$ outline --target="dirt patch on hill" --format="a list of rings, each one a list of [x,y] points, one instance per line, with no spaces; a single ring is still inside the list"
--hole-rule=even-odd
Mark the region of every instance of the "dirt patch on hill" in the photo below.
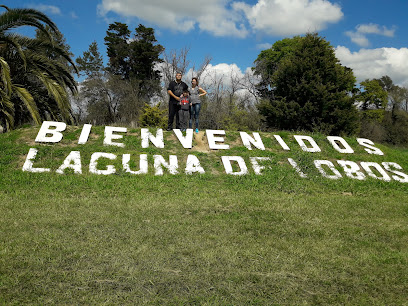
[[[211,151],[208,146],[208,142],[206,137],[203,135],[205,135],[203,131],[198,132],[200,133],[194,133],[194,137],[195,143],[193,146],[192,151],[202,152],[207,153],[211,152]]]

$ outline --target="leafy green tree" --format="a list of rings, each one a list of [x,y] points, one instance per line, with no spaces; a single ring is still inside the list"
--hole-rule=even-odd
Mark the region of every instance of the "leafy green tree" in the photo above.
[[[83,52],[83,56],[76,59],[81,74],[86,76],[86,79],[81,83],[79,99],[75,101],[76,115],[83,119],[99,124],[105,124],[117,122],[124,122],[129,124],[136,125],[142,110],[144,103],[140,97],[140,82],[134,78],[129,80],[123,78],[110,72],[103,66],[103,62],[97,46],[96,42],[92,42],[87,51]]]
[[[104,38],[107,49],[107,53],[109,60],[108,71],[115,75],[119,75],[124,79],[129,79],[130,75],[130,62],[129,41],[131,32],[126,24],[118,22],[109,25],[106,37]]]
[[[357,101],[361,102],[360,108],[365,111],[371,107],[373,107],[377,109],[386,107],[388,98],[388,94],[376,79],[371,80],[366,80],[360,83],[362,89],[361,90],[356,99]]]
[[[98,49],[98,46],[96,40],[90,44],[88,51],[83,52],[83,57],[79,57],[76,59],[77,67],[80,73],[88,78],[100,78],[105,70],[102,57]]]
[[[258,66],[254,68],[263,79],[263,74],[258,71],[269,69],[266,73],[270,78],[264,81],[268,87],[269,92],[259,107],[260,113],[264,116],[268,126],[281,129],[319,131],[331,134],[353,134],[358,128],[358,114],[354,104],[354,97],[350,94],[354,89],[355,79],[352,70],[341,65],[335,56],[333,47],[323,38],[315,34],[308,34],[303,37],[295,37],[291,41],[279,42],[271,48],[278,50],[269,58],[265,68]]]
[[[377,80],[380,85],[388,94],[388,104],[391,108],[392,115],[398,110],[403,110],[408,111],[408,88],[396,85],[395,85],[390,77],[386,75]]]
[[[292,38],[286,38],[282,40],[275,42],[271,48],[261,51],[254,63],[255,63],[255,67],[253,68],[254,74],[260,76],[261,80],[257,86],[257,89],[261,97],[268,99],[273,98],[273,75],[277,70],[282,59],[291,54],[299,44],[302,38],[300,36],[296,36]]]
[[[162,46],[158,44],[154,34],[154,29],[146,27],[140,24],[135,30],[135,36],[130,40],[130,32],[126,24],[115,22],[109,26],[105,39],[109,60],[108,70],[113,74],[119,76],[125,80],[138,80],[139,96],[149,102],[149,99],[159,93],[160,89],[160,71],[155,68],[158,63],[163,62],[159,57],[164,50]]]
[[[70,63],[75,70],[74,65],[70,58],[69,52],[56,43],[53,37],[58,31],[57,26],[44,14],[34,9],[12,9],[2,6],[5,10],[0,16],[0,62],[1,66],[0,103],[0,121],[6,125],[7,129],[11,129],[16,121],[20,124],[26,122],[32,118],[36,123],[40,123],[47,115],[71,123],[72,119],[67,90],[71,90],[72,94],[76,92],[76,83],[66,63]],[[41,37],[31,38],[11,32],[16,28],[22,26],[32,26],[44,33]],[[44,94],[52,98],[47,101],[41,98]]]

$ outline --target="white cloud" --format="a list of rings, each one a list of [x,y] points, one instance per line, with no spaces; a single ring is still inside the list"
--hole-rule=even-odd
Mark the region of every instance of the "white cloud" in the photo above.
[[[272,44],[268,43],[261,43],[263,44],[258,44],[256,45],[257,49],[262,50],[270,49],[272,46]]]
[[[77,14],[73,11],[70,12],[70,17],[73,19],[78,19],[79,18]]]
[[[340,6],[327,0],[258,0],[257,4],[251,6],[243,2],[236,2],[232,4],[233,8],[244,12],[252,28],[257,31],[261,31],[271,35],[296,35],[308,32],[318,31],[326,28],[329,23],[337,23],[343,16]]]
[[[343,16],[340,6],[332,3],[328,0],[260,0],[254,5],[250,5],[241,1],[225,0],[174,0],[170,1],[156,0],[102,0],[97,9],[104,18],[110,11],[126,17],[136,17],[159,26],[182,32],[192,31],[197,28],[217,36],[231,36],[243,38],[249,35],[251,29],[255,32],[261,32],[271,35],[295,35],[325,29],[329,23],[337,23]]]
[[[355,31],[349,31],[345,32],[346,35],[350,37],[351,41],[355,43],[361,47],[367,47],[371,44],[370,43],[367,37],[368,34],[372,34],[384,36],[389,37],[393,37],[396,29],[395,26],[390,29],[384,26],[381,27],[377,24],[369,23],[371,24],[362,24],[358,25],[355,27]]]
[[[248,31],[242,22],[242,17],[235,12],[227,9],[225,0],[200,0],[196,1],[182,0],[163,1],[161,0],[103,0],[98,6],[99,13],[104,16],[109,12],[113,12],[126,17],[137,17],[146,21],[151,22],[159,26],[182,32],[189,32],[197,27],[203,31],[207,31],[217,36],[228,36],[243,37],[247,36]]]
[[[61,15],[61,11],[57,6],[41,4],[34,4],[36,5],[31,5],[29,6],[40,11],[46,13],[57,15]]]
[[[223,87],[230,87],[232,84],[232,79],[240,79],[244,77],[244,74],[239,67],[235,64],[220,63],[216,65],[209,64],[205,70],[202,74],[200,78],[200,83],[210,86],[216,82],[222,82]],[[191,72],[189,71],[187,75]]]
[[[341,46],[336,47],[336,55],[343,65],[352,68],[358,82],[360,82],[366,79],[379,78],[385,75],[390,76],[394,83],[405,86],[408,86],[408,48],[400,48],[402,49],[390,48],[362,49],[357,52],[351,52],[347,47]]]

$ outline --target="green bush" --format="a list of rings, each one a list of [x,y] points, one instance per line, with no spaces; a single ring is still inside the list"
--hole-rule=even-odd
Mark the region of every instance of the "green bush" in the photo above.
[[[143,107],[143,111],[140,117],[140,126],[145,127],[153,127],[164,128],[166,127],[167,119],[165,115],[166,111],[160,109],[160,103],[154,106],[151,106],[147,104]]]

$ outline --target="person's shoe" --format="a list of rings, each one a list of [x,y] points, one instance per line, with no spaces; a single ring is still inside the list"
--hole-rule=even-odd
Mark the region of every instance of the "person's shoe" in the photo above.
[[[199,131],[197,127],[195,130],[195,132],[198,134]]]

